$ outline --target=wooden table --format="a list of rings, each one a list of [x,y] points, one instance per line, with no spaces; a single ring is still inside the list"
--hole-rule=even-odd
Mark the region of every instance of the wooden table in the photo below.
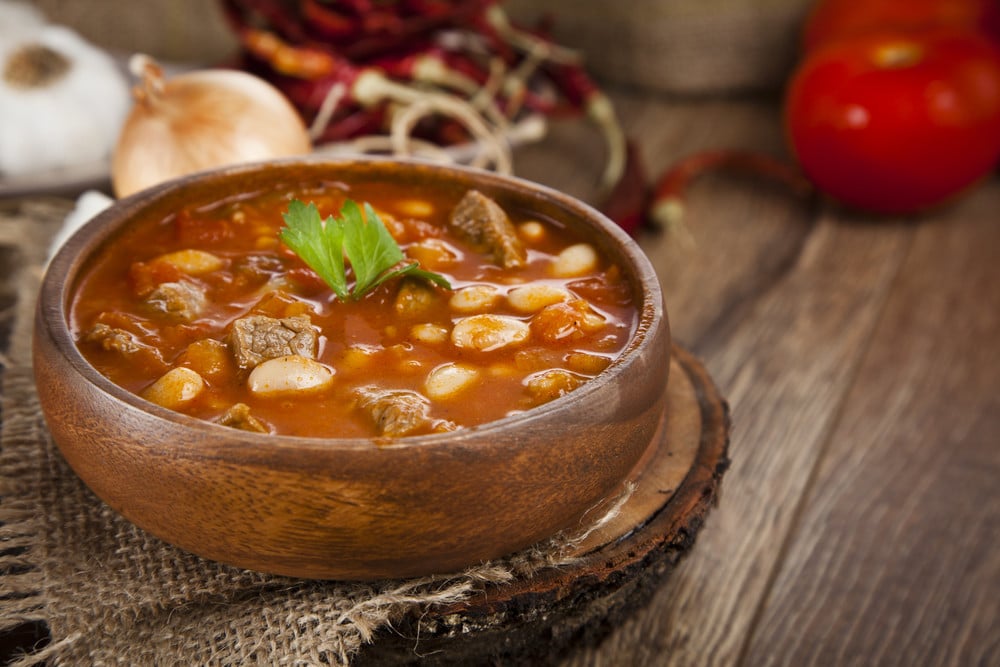
[[[640,240],[661,275],[675,338],[701,356],[732,407],[731,467],[722,485],[722,498],[690,554],[652,600],[597,650],[570,658],[566,664],[789,665],[871,664],[942,665],[1000,664],[1000,226],[1000,180],[996,177],[955,205],[916,219],[875,220],[791,198],[784,192],[741,177],[720,176],[700,181],[690,192],[687,226],[696,243],[690,248],[665,235],[645,235]],[[618,105],[654,173],[692,150],[730,146],[780,153],[784,149],[774,100],[709,101],[681,104],[629,97]],[[558,150],[520,161],[523,175],[563,186],[574,184],[575,145],[568,137]]]
[[[639,241],[658,269],[665,291],[675,339],[702,359],[732,408],[731,466],[723,482],[721,503],[710,515],[694,547],[646,606],[615,630],[601,646],[568,655],[563,665],[828,665],[841,664],[1000,665],[1000,309],[1000,178],[995,177],[955,205],[915,219],[873,220],[818,201],[809,202],[749,177],[721,174],[699,180],[691,190],[686,220],[693,246],[676,235],[644,232]],[[664,100],[621,94],[616,104],[653,174],[691,151],[722,146],[784,152],[776,99]],[[603,157],[600,139],[583,124],[554,125],[545,143],[519,150],[515,160],[518,174],[590,199]]]

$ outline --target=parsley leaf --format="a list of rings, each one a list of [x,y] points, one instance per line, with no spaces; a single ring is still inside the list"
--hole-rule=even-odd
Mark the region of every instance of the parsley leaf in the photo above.
[[[347,200],[341,211],[344,234],[343,249],[350,261],[355,277],[355,299],[359,290],[368,291],[368,286],[375,287],[374,282],[383,271],[396,265],[404,259],[403,253],[369,204],[365,204],[364,217],[355,201]],[[370,221],[367,225],[365,220]]]
[[[280,239],[326,282],[341,300],[346,300],[348,296],[343,250],[343,230],[340,225],[332,224],[330,219],[324,224],[315,205],[311,203],[307,206],[297,199],[290,202],[287,213],[283,215],[286,226],[280,231]]]
[[[404,264],[405,255],[370,205],[365,202],[363,211],[352,199],[345,202],[339,217],[330,216],[324,221],[313,203],[307,205],[296,199],[291,201],[284,216],[285,226],[280,232],[280,239],[325,281],[341,301],[358,300],[389,279],[406,275],[422,278],[446,289],[451,289],[448,280],[439,274],[420,269],[417,262]],[[348,290],[345,262],[345,256],[354,273],[354,286]]]

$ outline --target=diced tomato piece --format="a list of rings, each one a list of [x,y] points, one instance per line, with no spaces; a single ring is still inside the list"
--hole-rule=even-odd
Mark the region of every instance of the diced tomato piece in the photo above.
[[[183,244],[198,247],[216,244],[233,238],[235,234],[232,223],[227,219],[210,219],[202,217],[195,217],[189,210],[183,210],[177,214],[174,224],[177,239]]]
[[[166,282],[175,282],[181,279],[185,274],[176,266],[168,262],[154,260],[150,262],[134,262],[129,271],[129,278],[131,282],[133,291],[140,298],[147,296],[159,285]]]

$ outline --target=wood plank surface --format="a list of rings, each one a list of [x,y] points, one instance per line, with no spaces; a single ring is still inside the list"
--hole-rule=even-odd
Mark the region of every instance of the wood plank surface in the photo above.
[[[996,557],[1000,527],[1000,282],[1000,185],[994,181],[955,208],[920,225],[830,440],[747,653],[746,664],[1000,665],[1000,558]]]
[[[773,572],[779,567],[784,541],[838,412],[895,273],[902,240],[896,231],[872,227],[857,236],[830,218],[823,218],[811,234],[798,261],[779,282],[756,298],[738,328],[701,349],[713,374],[733,408],[732,466],[723,485],[723,502],[709,520],[692,555],[658,594],[648,611],[617,635],[608,655],[622,654],[641,637],[651,637],[647,664],[691,664],[734,664],[739,656]]]
[[[870,220],[823,203],[812,209],[777,190],[717,175],[692,189],[687,220],[696,246],[685,249],[670,237],[646,235],[640,241],[660,272],[676,337],[700,354],[733,407],[732,466],[723,485],[722,504],[710,518],[695,549],[649,604],[597,649],[571,656],[566,665],[901,664],[995,664],[999,559],[987,553],[997,531],[997,500],[983,493],[997,480],[997,403],[997,209],[995,186],[962,205],[922,220]],[[641,128],[653,170],[690,151],[722,145],[782,152],[776,109],[755,105],[697,104],[678,109],[646,102],[628,123]],[[950,418],[936,418],[932,393],[912,404],[912,393],[927,383],[951,383]],[[977,353],[935,351],[953,340],[980,346]],[[948,460],[947,442],[983,442]],[[926,330],[913,329],[906,319],[922,312]],[[875,467],[865,454],[877,442],[882,456]],[[932,506],[934,522],[920,521],[919,507]],[[889,651],[896,642],[914,644],[900,654]],[[882,400],[895,395],[896,407],[887,412]],[[940,526],[954,513],[962,525]],[[860,465],[871,466],[861,480],[854,479]],[[927,565],[939,549],[944,564]],[[824,484],[822,496],[813,496],[813,483]],[[966,331],[957,338],[949,320]],[[929,298],[937,313],[922,311]],[[977,269],[961,279],[966,263]]]
[[[785,573],[785,556],[794,546],[789,535],[807,509],[808,493],[822,463],[836,468],[830,435],[842,423],[845,398],[852,387],[862,402],[875,403],[856,378],[875,329],[897,286],[898,276],[916,233],[948,225],[944,220],[872,222],[824,203],[813,207],[777,189],[739,177],[717,175],[700,181],[691,191],[686,224],[696,242],[691,248],[666,235],[645,235],[639,239],[657,267],[666,292],[675,336],[701,354],[733,407],[733,463],[723,487],[723,501],[700,536],[695,551],[646,608],[618,630],[597,651],[577,654],[565,664],[756,664],[764,660],[781,661],[800,628],[791,614],[780,633],[764,611],[775,580],[791,586],[796,577]],[[620,103],[630,127],[644,137],[643,150],[653,174],[690,151],[725,146],[757,149],[780,155],[783,151],[776,107],[764,103],[712,101],[685,105],[644,101],[635,105]],[[545,177],[555,180],[560,172],[555,164],[543,168]],[[933,244],[960,237],[947,228]],[[969,211],[948,209],[941,217],[966,216]],[[894,298],[913,306],[914,294]],[[827,594],[835,594],[840,582],[832,581]],[[565,139],[564,159],[575,143]]]

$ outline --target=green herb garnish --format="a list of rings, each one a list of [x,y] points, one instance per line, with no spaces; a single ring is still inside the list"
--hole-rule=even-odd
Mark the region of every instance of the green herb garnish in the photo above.
[[[421,269],[417,262],[406,263],[404,254],[383,223],[369,204],[364,203],[364,214],[355,201],[347,200],[341,209],[340,217],[330,216],[323,221],[314,203],[305,204],[296,199],[290,202],[287,213],[282,216],[286,225],[280,232],[280,239],[326,282],[340,300],[358,300],[389,279],[406,275],[424,279],[450,290],[450,282],[439,274]],[[353,272],[355,285],[348,290],[345,257]]]

